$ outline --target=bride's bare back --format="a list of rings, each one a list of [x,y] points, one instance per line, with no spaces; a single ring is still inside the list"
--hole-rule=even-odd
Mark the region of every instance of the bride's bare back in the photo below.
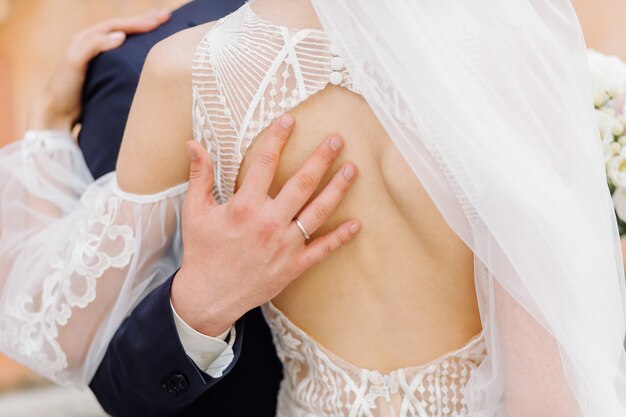
[[[468,377],[484,356],[483,352],[453,351],[467,343],[481,329],[474,286],[472,253],[452,232],[363,99],[346,88],[327,86],[295,108],[288,107],[297,119],[297,127],[285,151],[272,192],[276,192],[327,134],[338,131],[347,143],[334,169],[347,160],[357,163],[361,177],[320,235],[346,218],[359,218],[365,227],[356,240],[298,279],[273,302],[295,325],[291,325],[270,306],[264,307],[285,372],[279,398],[285,416],[302,415],[337,416],[336,408],[363,411],[362,415],[394,415],[397,403],[416,405],[417,415],[439,415],[450,411],[449,402],[458,404],[451,415],[466,412],[461,400]],[[190,71],[199,45],[206,40],[209,52],[222,45],[222,52],[238,54],[240,67],[230,67],[234,73],[250,65],[249,55],[269,49],[262,31],[242,33],[237,17],[227,19],[231,32],[220,31],[210,23],[177,34],[154,48],[147,60],[129,120],[118,164],[118,178],[121,188],[132,193],[154,193],[188,180],[188,158],[184,142],[193,137],[192,96],[193,77]],[[487,291],[488,309],[486,319],[494,373],[479,373],[479,378],[496,375],[498,381],[490,384],[486,406],[502,406],[503,389],[508,414],[573,415],[578,408],[563,372],[560,347],[551,332],[531,316],[492,276],[482,288]],[[297,28],[319,25],[307,0],[257,0],[253,5],[254,13],[271,22]],[[256,41],[234,52],[223,46],[235,38]],[[293,39],[281,27],[277,44],[283,54]],[[238,183],[248,173],[247,158],[256,152],[253,141],[239,172]],[[206,112],[208,118],[227,114],[223,105]],[[509,39],[513,45],[527,45],[515,35]],[[406,371],[409,367],[429,362],[412,373]],[[517,278],[498,277],[515,286]],[[553,310],[555,324],[564,318]],[[431,362],[435,358],[452,351],[450,355]],[[542,51],[533,57],[548,56]],[[289,413],[297,407],[302,413]],[[323,413],[315,411],[329,405]],[[377,408],[385,400],[387,407]]]
[[[360,367],[385,371],[422,363],[460,347],[481,330],[473,283],[473,257],[471,252],[451,231],[399,152],[362,98],[339,87],[329,87],[292,111],[297,121],[297,126],[285,150],[273,188],[276,193],[305,160],[321,139],[330,132],[339,132],[347,143],[341,157],[334,168],[347,161],[354,161],[361,171],[359,179],[331,219],[317,234],[324,234],[348,218],[358,217],[364,226],[359,238],[298,279],[273,301],[291,320],[329,350]],[[245,158],[240,178],[245,175],[247,167]]]
[[[432,201],[363,98],[341,87],[330,85],[291,111],[298,123],[284,153],[273,187],[276,194],[301,165],[323,137],[332,132],[340,133],[347,143],[340,159],[335,162],[335,171],[346,161],[354,161],[360,170],[360,177],[340,207],[318,234],[324,234],[348,218],[358,217],[365,226],[359,238],[298,279],[273,301],[291,320],[327,349],[357,366],[385,371],[423,363],[462,346],[481,329],[473,280],[473,254],[447,225]],[[253,6],[258,15],[268,20],[293,27],[315,27],[319,26],[312,7],[294,7],[294,3],[305,6],[309,1],[256,0]],[[245,157],[238,181],[245,176],[247,166]],[[255,153],[253,143],[247,155]]]
[[[481,330],[473,279],[473,254],[451,230],[363,98],[344,88],[330,85],[291,110],[297,121],[295,130],[286,148],[272,188],[274,194],[292,176],[323,138],[335,131],[345,139],[345,149],[329,172],[334,172],[346,161],[354,161],[360,170],[359,179],[330,220],[317,234],[324,234],[347,218],[359,218],[365,227],[356,240],[298,279],[272,302],[298,326],[328,350],[356,366],[383,371],[422,364],[464,345]],[[185,180],[188,170],[184,141],[190,139],[192,127],[189,116],[191,75],[189,71],[196,47],[213,24],[208,24],[179,33],[155,48],[148,60],[128,124],[127,136],[139,138],[124,144],[118,167],[121,186],[130,191],[150,193]],[[320,27],[309,0],[256,0],[253,5],[255,13],[271,22],[292,27]],[[254,141],[243,159],[237,185],[246,174],[248,157],[256,152]],[[155,173],[147,189],[143,181],[146,170]],[[155,106],[165,108],[157,123]],[[150,121],[142,118],[149,113],[153,114]],[[319,189],[331,179],[325,178]]]

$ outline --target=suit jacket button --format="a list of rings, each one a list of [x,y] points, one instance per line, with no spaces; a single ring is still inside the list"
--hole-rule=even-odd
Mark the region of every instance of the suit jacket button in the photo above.
[[[187,378],[182,374],[178,373],[170,376],[162,382],[162,388],[172,396],[176,396],[189,388],[189,384]]]

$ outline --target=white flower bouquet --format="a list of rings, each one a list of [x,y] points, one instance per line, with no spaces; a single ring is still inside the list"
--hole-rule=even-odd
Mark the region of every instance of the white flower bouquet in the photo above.
[[[606,56],[594,51],[589,51],[589,66],[591,74],[591,85],[604,153],[608,183],[612,196],[621,235],[626,235],[626,64],[616,57]]]

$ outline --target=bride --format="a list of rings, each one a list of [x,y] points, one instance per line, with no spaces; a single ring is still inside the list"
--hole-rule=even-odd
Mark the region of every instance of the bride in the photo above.
[[[178,216],[188,168],[184,142],[192,136],[207,148],[216,166],[215,200],[224,203],[249,173],[247,161],[257,151],[254,138],[277,117],[288,110],[298,122],[269,193],[274,196],[316,145],[309,139],[332,129],[345,137],[345,150],[335,166],[352,160],[360,167],[360,180],[326,226],[315,231],[312,219],[295,216],[302,240],[323,234],[356,212],[364,225],[360,237],[286,288],[276,288],[276,298],[262,306],[285,370],[278,403],[278,416],[622,416],[626,414],[625,295],[619,245],[586,78],[584,43],[571,5],[565,0],[484,0],[476,2],[441,1],[255,0],[226,18],[179,33],[155,47],[148,58],[129,119],[116,173],[87,185],[75,148],[60,138],[39,133],[0,153],[2,191],[10,190],[11,204],[3,203],[0,256],[3,277],[1,347],[57,381],[88,382],[111,335],[125,314],[160,279],[148,260],[158,257],[173,271],[180,260]],[[188,299],[173,299],[176,310],[184,309]],[[315,189],[318,184],[302,182],[301,187]],[[345,176],[357,175],[348,163]],[[24,179],[10,172],[29,172]]]

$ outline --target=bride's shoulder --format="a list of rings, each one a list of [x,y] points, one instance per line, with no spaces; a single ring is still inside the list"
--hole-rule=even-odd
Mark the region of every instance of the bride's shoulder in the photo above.
[[[212,24],[205,24],[178,33],[156,44],[149,53],[143,68],[126,127],[117,166],[119,185],[124,191],[141,194],[155,193],[186,181],[188,177],[188,157],[184,142],[192,137],[190,110],[192,106],[191,77],[195,49]]]
[[[209,22],[176,33],[154,45],[151,49],[147,57],[144,67],[144,72],[148,71],[157,76],[170,78],[178,75],[190,76],[191,67],[196,50],[199,44],[209,31],[212,29],[216,22]]]

